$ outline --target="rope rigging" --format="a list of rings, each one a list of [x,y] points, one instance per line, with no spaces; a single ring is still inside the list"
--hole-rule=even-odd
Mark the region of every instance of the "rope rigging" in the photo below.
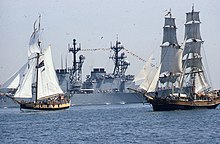
[[[129,54],[134,57],[135,57],[139,60],[143,62],[146,62],[146,60],[140,57],[127,49],[124,48],[123,50],[128,54]],[[93,51],[91,52],[98,51],[108,51],[112,49],[108,48],[96,48],[94,49],[82,49],[79,51]]]

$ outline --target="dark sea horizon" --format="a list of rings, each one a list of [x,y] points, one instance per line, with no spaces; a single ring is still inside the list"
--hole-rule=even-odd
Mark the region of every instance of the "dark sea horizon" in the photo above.
[[[151,106],[147,104],[143,105],[141,104],[127,104],[123,105],[110,105],[88,106],[74,106],[67,110],[48,112],[21,112],[19,108],[8,108],[0,109],[0,143],[5,144],[27,144],[40,144],[45,143],[49,144],[56,143],[91,144],[121,144],[134,143],[138,144],[155,143],[161,143],[165,144],[174,143],[194,143],[205,144],[210,143],[214,144],[220,143],[220,111],[219,107],[216,109],[209,109],[178,111],[153,112]]]

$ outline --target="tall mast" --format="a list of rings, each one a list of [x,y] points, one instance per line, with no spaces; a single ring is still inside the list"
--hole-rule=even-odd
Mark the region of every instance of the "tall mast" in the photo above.
[[[161,75],[160,80],[159,78],[161,84],[164,84],[169,85],[169,83],[172,83],[172,86],[177,80],[177,78],[182,71],[182,50],[179,45],[177,41],[176,32],[175,18],[172,17],[171,10],[165,15],[165,21],[163,29],[163,38],[161,48],[161,68],[160,73]]]
[[[79,61],[76,60],[76,54],[81,50],[81,46],[80,43],[78,47],[76,46],[77,42],[76,44],[76,39],[73,39],[73,47],[70,47],[69,45],[69,53],[70,51],[73,55],[73,65],[71,70],[70,71],[70,78],[69,76],[71,86],[70,91],[79,91],[80,87],[81,87],[82,79],[81,74],[82,76],[82,66],[84,62],[85,57],[82,55],[79,56]]]
[[[183,55],[183,60],[184,68],[187,72],[184,74],[190,76],[186,81],[191,84],[192,88],[192,92],[195,93],[208,87],[209,87],[206,79],[204,74],[204,70],[202,61],[201,50],[201,44],[204,42],[201,37],[200,32],[200,24],[201,24],[199,16],[199,12],[195,12],[194,10],[194,6],[192,6],[192,11],[187,13],[186,14],[185,33],[185,45]]]
[[[38,93],[38,75],[39,63],[40,53],[37,53],[37,58],[36,71],[36,87],[35,100],[37,103]],[[41,48],[40,50],[41,46],[41,42],[39,38],[37,41],[37,45],[39,48],[41,53]],[[39,21],[38,30],[40,30],[40,22],[41,16],[39,16]]]
[[[115,46],[111,46],[111,51],[112,49],[114,53],[112,57],[109,57],[113,60],[115,67],[114,65],[113,75],[117,77],[121,77],[121,76],[125,75],[125,73],[127,69],[130,64],[131,63],[126,62],[125,59],[126,58],[125,53],[121,53],[121,56],[119,53],[123,48],[124,50],[124,47],[119,45],[121,44],[117,39],[116,44]]]
[[[37,58],[36,71],[36,87],[35,100],[37,103],[38,91],[38,71],[39,67],[38,69],[39,61],[39,56],[40,56],[38,52],[37,54]]]
[[[37,53],[37,57],[35,58],[37,58],[36,69],[36,89],[35,100],[37,103],[38,91],[38,77],[39,73],[38,75],[39,69],[38,71],[39,67],[39,63],[40,53]],[[39,48],[41,48],[40,44],[42,43],[40,41],[39,38],[37,44]],[[40,28],[40,23],[39,25],[39,30]]]

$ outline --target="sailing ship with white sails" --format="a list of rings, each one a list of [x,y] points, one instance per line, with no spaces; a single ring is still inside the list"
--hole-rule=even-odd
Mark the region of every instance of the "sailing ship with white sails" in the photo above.
[[[184,43],[180,46],[177,41],[176,34],[176,30],[175,19],[172,15],[170,10],[165,17],[165,24],[163,28],[163,39],[161,47],[161,59],[159,67],[151,67],[151,70],[146,71],[146,77],[140,87],[145,90],[145,94],[147,97],[149,103],[152,104],[154,111],[181,110],[185,110],[199,108],[216,108],[220,103],[220,90],[212,90],[210,85],[207,80],[206,73],[202,60],[201,50],[201,46],[204,42],[201,37],[200,32],[200,23],[199,12],[194,11],[194,5],[191,12],[186,13],[185,34]],[[152,70],[154,74],[152,75]]]
[[[12,96],[8,96],[18,103],[21,109],[27,110],[54,110],[65,109],[69,108],[70,104],[69,98],[65,96],[58,83],[52,59],[51,50],[51,45],[44,49],[41,45],[42,41],[41,40],[41,33],[43,29],[40,28],[40,15],[39,18],[35,21],[34,26],[34,31],[30,39],[28,53],[28,62],[2,86],[8,89],[8,88],[16,92]],[[38,27],[35,26],[38,20],[39,24]]]

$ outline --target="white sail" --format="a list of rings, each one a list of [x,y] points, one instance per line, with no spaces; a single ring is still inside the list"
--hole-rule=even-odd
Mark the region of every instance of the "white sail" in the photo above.
[[[157,71],[157,67],[155,66],[150,68],[149,67],[148,73],[147,73],[145,78],[143,82],[141,83],[139,87],[145,90],[145,91],[149,91],[148,90],[154,78]]]
[[[175,18],[171,17],[165,17],[165,20],[164,27],[168,26],[171,27],[169,26],[173,27],[177,27],[175,25]]]
[[[28,53],[28,57],[31,57],[32,54],[40,53],[41,51],[40,47],[39,47],[41,42],[42,42],[41,38],[41,34],[43,29],[40,29],[40,15],[39,17],[34,23],[34,31],[31,36],[30,38],[29,45]],[[37,21],[39,21],[39,24],[37,28],[35,28],[35,23],[36,25]]]
[[[200,29],[200,23],[199,23],[191,22],[193,23],[189,23],[185,24],[185,38],[188,39],[197,39],[201,40]]]
[[[200,12],[193,12],[195,11],[186,13],[186,23],[194,21],[196,21],[200,22],[199,13]]]
[[[159,73],[168,72],[177,73],[181,73],[182,71],[182,52],[183,52],[181,48],[178,46],[162,46],[161,58],[161,62],[162,66],[161,67],[161,72]]]
[[[154,92],[155,91],[157,87],[158,81],[160,75],[161,65],[160,65],[156,72],[156,73],[149,87],[147,92]]]
[[[199,73],[195,78],[195,91],[196,93],[206,89],[209,88],[209,85],[206,79],[205,78],[204,74],[203,73]]]
[[[196,92],[197,93],[206,89],[209,88],[209,85],[204,74],[204,69],[202,61],[201,50],[201,45],[203,42],[200,33],[200,25],[199,12],[195,12],[193,6],[192,11],[193,12],[186,13],[185,33],[185,39],[186,41],[183,54],[183,57],[185,57],[185,59],[183,59],[183,66],[185,70],[184,74],[189,76],[185,82],[186,84],[184,85],[190,84],[194,86],[195,87],[194,92]],[[185,76],[183,74],[182,79],[182,86],[183,84],[183,80]]]
[[[18,89],[13,97],[18,98],[30,98],[37,97],[37,99],[39,99],[57,94],[62,94],[63,92],[59,86],[54,67],[51,54],[51,50],[50,46],[46,49],[42,49],[40,38],[41,31],[40,26],[40,17],[36,20],[34,24],[34,31],[30,38],[28,54],[29,60],[29,67],[22,80],[20,81]],[[38,29],[35,28],[35,24],[39,19],[39,24]]]
[[[201,69],[202,69],[203,65],[202,62],[202,58],[200,57],[198,58],[193,58],[185,60],[183,60],[183,64],[184,63],[186,68],[190,68],[188,67],[192,68],[195,67]]]
[[[11,76],[2,86],[1,89],[17,89],[19,85],[19,83],[24,75],[25,71],[27,68],[27,63],[25,64],[13,75],[12,74],[12,78]]]
[[[163,43],[168,42],[171,44],[176,44],[177,42],[176,33],[176,29],[172,27],[164,27],[164,28]]]
[[[177,44],[176,32],[175,19],[176,18],[169,17],[165,17],[165,24],[163,28],[164,29],[163,36],[163,42],[162,42],[163,44],[167,42],[169,42],[171,44]]]
[[[53,63],[51,54],[51,50],[50,46],[43,52],[43,56],[39,59],[38,72],[38,87],[37,98],[39,99],[57,94],[62,94],[63,92],[60,87],[58,83],[57,77],[55,72]]]
[[[17,98],[32,98],[32,87],[34,72],[36,65],[36,59],[35,59],[31,61],[30,62],[30,66],[28,70],[27,71],[27,72],[24,77],[21,81],[19,85],[18,89],[15,94],[14,97]]]
[[[33,32],[33,34],[31,36],[29,44],[28,56],[29,58],[32,54],[39,53],[40,53],[39,43],[40,41],[40,35],[41,31],[39,30],[35,32]]]
[[[172,18],[171,16],[171,12],[169,12],[170,16],[171,17],[165,17],[165,24],[163,28],[163,39],[161,47],[162,48],[161,55],[161,69],[160,73],[166,72],[169,73],[174,73],[172,74],[181,73],[182,71],[182,50],[179,45],[177,41],[176,33],[175,18]]]
[[[187,42],[185,43],[185,47],[183,53],[183,55],[190,54],[188,53],[192,53],[196,54],[201,55],[201,45],[203,41],[197,41],[195,42]]]
[[[140,71],[135,77],[133,81],[136,82],[142,80],[146,79],[145,78],[148,74],[149,73],[152,66],[152,55],[151,55],[148,60]]]

